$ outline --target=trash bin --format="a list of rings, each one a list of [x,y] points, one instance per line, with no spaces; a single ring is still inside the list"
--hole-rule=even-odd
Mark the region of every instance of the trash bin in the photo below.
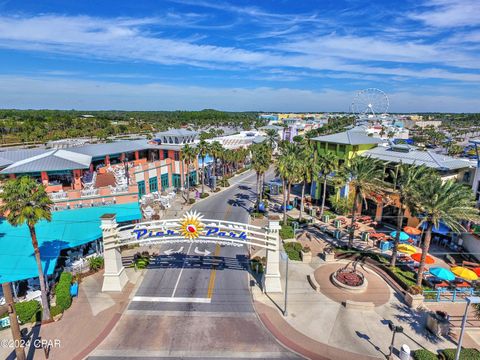
[[[339,238],[340,240],[341,235],[341,231],[339,230],[335,230],[334,234],[334,238],[338,240]]]
[[[410,360],[410,349],[408,345],[404,344],[401,347],[399,357],[402,360]]]
[[[322,217],[322,221],[326,223],[328,223],[330,218],[329,215],[323,215]]]
[[[339,220],[334,220],[334,225],[336,229],[337,227],[337,229],[341,227],[341,221]]]

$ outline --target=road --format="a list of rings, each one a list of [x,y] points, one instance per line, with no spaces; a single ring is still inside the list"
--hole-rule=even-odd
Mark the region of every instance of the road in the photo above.
[[[102,342],[89,359],[95,360],[116,359],[204,359],[208,358],[223,359],[293,359],[299,357],[280,345],[258,320],[253,308],[247,272],[247,251],[245,247],[222,246],[214,244],[200,244],[186,243],[162,247],[162,253],[147,271],[129,306],[110,335]],[[202,213],[205,218],[244,222],[248,222],[248,210],[255,202],[255,173],[248,172],[232,180],[232,186],[219,194],[215,194],[197,204],[194,209]],[[175,254],[166,255],[165,251],[179,251]]]

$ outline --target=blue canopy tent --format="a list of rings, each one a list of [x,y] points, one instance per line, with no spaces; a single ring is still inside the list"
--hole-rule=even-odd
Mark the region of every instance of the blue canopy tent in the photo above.
[[[47,275],[53,274],[60,251],[64,249],[76,247],[98,239],[102,237],[100,226],[100,216],[107,213],[116,213],[118,223],[142,219],[138,203],[130,203],[107,206],[76,209],[52,212],[52,222],[42,221],[36,225],[36,230],[39,246],[43,271]],[[0,283],[22,280],[39,276],[28,227],[24,225],[17,227],[13,227],[4,219],[0,219],[0,246],[2,250],[0,254]]]
[[[432,230],[433,233],[437,233],[438,234],[448,236],[451,231],[451,229],[447,226],[441,222],[440,222],[438,228],[434,226]],[[428,225],[426,224],[428,223],[423,223],[421,227],[422,230],[426,230]]]

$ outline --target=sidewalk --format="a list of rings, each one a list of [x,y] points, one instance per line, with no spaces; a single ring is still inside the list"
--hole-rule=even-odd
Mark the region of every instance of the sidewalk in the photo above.
[[[381,287],[377,286],[384,281],[371,270],[361,268],[362,272],[367,271],[369,277],[378,277],[361,297],[380,298],[384,300],[374,302],[374,309],[347,309],[341,302],[344,298],[337,296],[339,290],[324,288],[331,292],[325,295],[320,284],[320,292],[314,292],[305,277],[326,265],[320,259],[314,259],[310,265],[295,261],[289,261],[288,298],[288,316],[284,317],[282,313],[284,306],[284,293],[263,294],[257,285],[252,290],[255,308],[261,320],[281,343],[308,358],[315,359],[384,359],[388,353],[392,334],[386,321],[391,320],[394,324],[403,326],[405,334],[397,334],[395,341],[395,349],[406,343],[412,350],[424,347],[432,351],[441,348],[454,348],[457,344],[442,338],[434,337],[426,331],[424,313],[409,308],[401,301],[390,287],[383,283]],[[283,273],[285,266],[283,262],[280,269]],[[398,350],[393,353],[398,355]]]
[[[136,272],[132,269],[126,269],[128,277],[130,281],[121,293],[102,293],[101,289],[103,278],[103,271],[85,278],[80,284],[78,297],[74,298],[71,308],[66,311],[60,321],[45,325],[32,327],[25,327],[31,339],[41,338],[43,340],[59,341],[60,346],[56,347],[52,346],[49,359],[64,359],[79,360],[83,359],[106,337],[113,328],[127,305],[135,285],[141,277],[142,272]],[[45,360],[45,354],[42,349],[35,349],[33,346],[25,349],[27,358]],[[0,358],[7,359],[12,349],[0,348]],[[10,328],[0,333],[0,339],[11,338]]]

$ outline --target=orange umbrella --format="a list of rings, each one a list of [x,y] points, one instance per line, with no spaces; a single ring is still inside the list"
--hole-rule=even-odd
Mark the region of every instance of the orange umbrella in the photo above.
[[[412,259],[418,262],[420,262],[422,253],[414,253],[416,254],[412,254],[411,257]],[[434,258],[427,254],[426,257],[426,264],[431,264],[435,263],[435,262]]]
[[[411,235],[417,235],[421,234],[421,230],[418,229],[414,227],[408,226],[407,226],[403,228],[404,232]]]
[[[480,267],[475,268],[471,269],[472,271],[476,273],[476,275],[480,277]]]

